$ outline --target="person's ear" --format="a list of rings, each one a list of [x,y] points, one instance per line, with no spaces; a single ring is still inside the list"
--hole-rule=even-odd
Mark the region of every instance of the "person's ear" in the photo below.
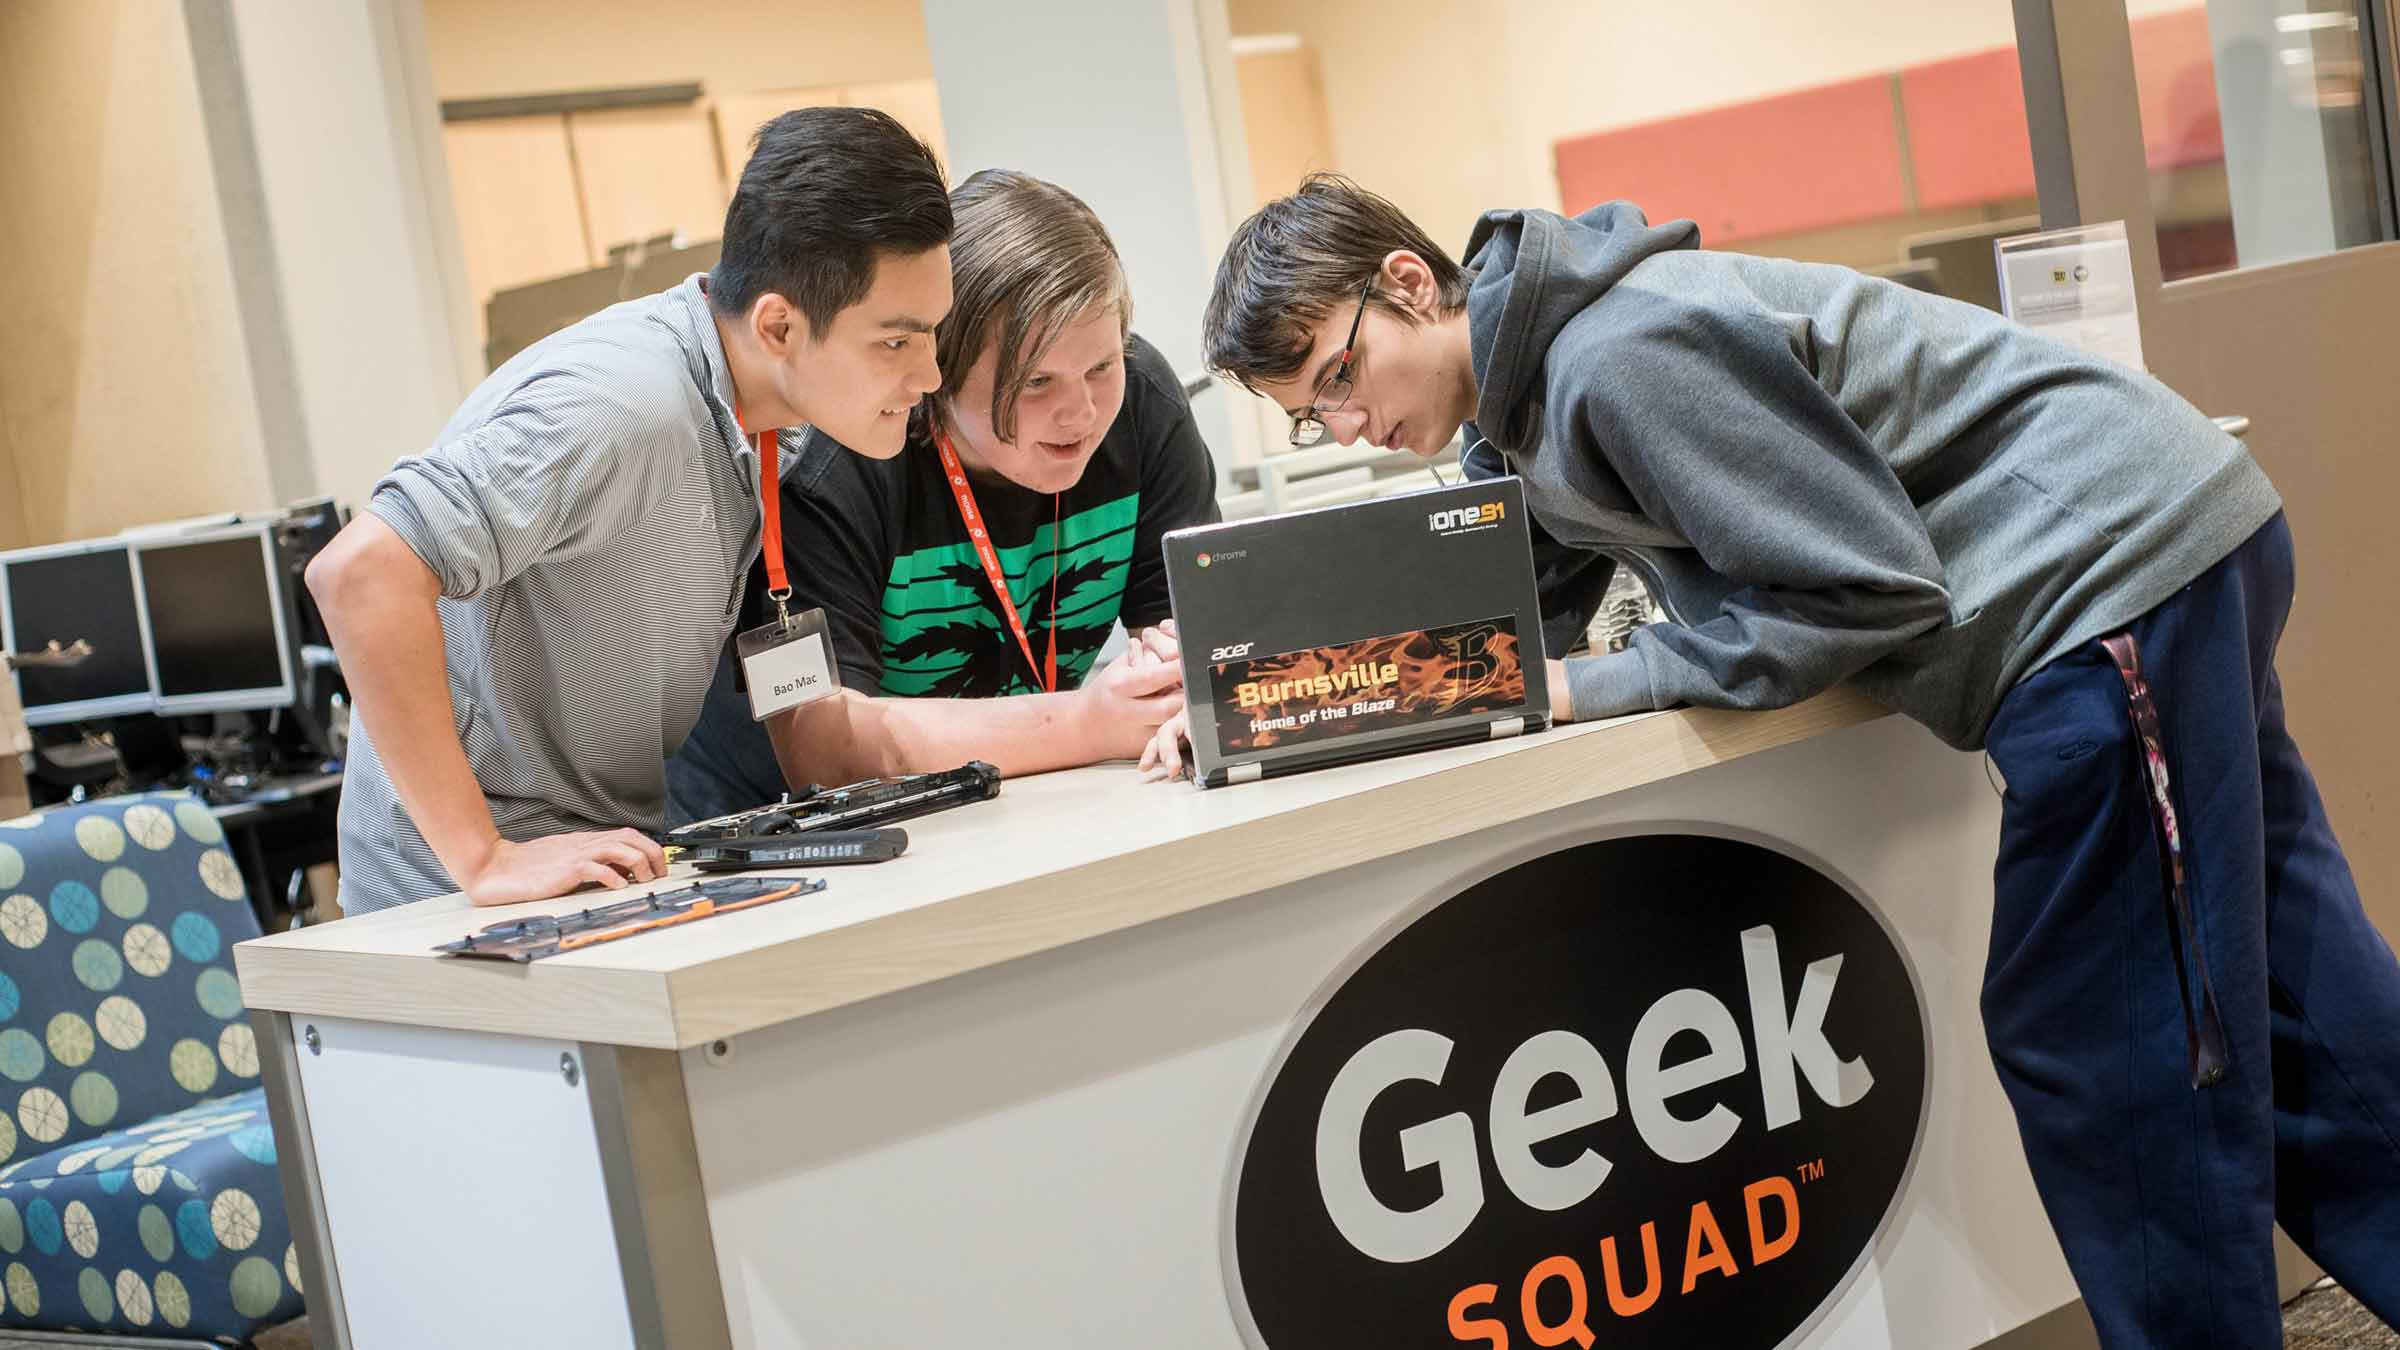
[[[780,359],[789,356],[792,347],[807,338],[805,319],[782,295],[769,291],[759,295],[751,307],[749,321],[753,336],[770,356]]]
[[[1382,265],[1381,285],[1421,319],[1430,320],[1438,317],[1440,306],[1440,289],[1432,270],[1421,256],[1410,250],[1400,249],[1387,254]]]

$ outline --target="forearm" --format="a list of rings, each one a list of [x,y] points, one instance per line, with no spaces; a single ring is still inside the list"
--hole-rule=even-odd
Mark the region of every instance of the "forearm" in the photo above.
[[[1906,592],[1834,605],[1809,592],[1788,596],[1773,607],[1753,606],[1746,590],[1727,600],[1719,615],[1699,625],[1654,624],[1636,630],[1622,650],[1566,662],[1573,709],[1586,720],[1682,705],[1756,712],[1787,707],[1819,694],[1943,623],[1948,593],[1929,580]]]
[[[1077,691],[980,699],[906,699],[875,697],[848,691],[796,710],[770,723],[770,733],[787,783],[833,785],[873,777],[952,769],[974,759],[992,763],[1007,777],[1088,764],[1110,757],[1088,728]]]
[[[490,853],[499,833],[456,731],[445,669],[445,649],[435,605],[439,590],[431,574],[383,523],[362,515],[371,537],[330,546],[308,579],[341,662],[355,712],[372,736],[378,755],[410,817],[453,879],[463,884]],[[395,546],[405,557],[405,564],[389,553]]]

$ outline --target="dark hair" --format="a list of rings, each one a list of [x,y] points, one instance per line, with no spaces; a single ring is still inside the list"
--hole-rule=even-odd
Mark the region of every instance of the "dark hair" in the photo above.
[[[948,242],[954,221],[940,166],[931,150],[888,114],[868,108],[814,107],[784,112],[760,128],[726,215],[721,256],[708,281],[713,307],[728,315],[744,315],[762,293],[780,293],[804,314],[813,335],[822,335],[842,310],[861,301],[871,287],[879,254],[916,254]]]
[[[1311,173],[1294,193],[1268,204],[1237,227],[1220,264],[1203,321],[1206,365],[1256,392],[1257,382],[1287,380],[1301,369],[1311,348],[1310,329],[1328,315],[1356,304],[1361,289],[1395,249],[1413,252],[1426,262],[1438,284],[1444,314],[1465,306],[1468,277],[1456,262],[1391,202],[1334,173]],[[1418,320],[1413,312],[1377,289],[1369,303],[1413,326]]]
[[[1016,408],[1024,381],[1065,328],[1104,306],[1116,307],[1121,336],[1130,325],[1130,302],[1119,256],[1105,228],[1085,202],[1063,188],[1015,170],[982,170],[969,178],[950,196],[958,224],[952,246],[953,306],[937,328],[936,348],[943,384],[935,402],[945,406],[988,345],[996,358],[990,417],[995,436],[1013,441]]]

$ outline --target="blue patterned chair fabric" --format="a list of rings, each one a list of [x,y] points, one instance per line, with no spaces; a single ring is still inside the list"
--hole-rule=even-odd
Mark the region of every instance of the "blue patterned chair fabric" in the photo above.
[[[231,945],[258,934],[240,872],[209,809],[190,794],[152,794],[104,800],[0,824],[0,1327],[247,1341],[256,1331],[300,1314],[302,1294],[259,1076],[258,1054],[232,969]]]

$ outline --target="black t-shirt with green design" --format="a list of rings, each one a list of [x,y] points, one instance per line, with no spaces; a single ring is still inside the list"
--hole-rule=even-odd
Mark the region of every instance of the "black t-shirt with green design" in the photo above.
[[[784,547],[795,612],[821,606],[844,686],[894,697],[988,697],[1039,692],[1036,676],[995,598],[930,441],[918,435],[893,460],[870,460],[813,431],[799,445],[801,463],[782,488]],[[1160,537],[1169,530],[1218,520],[1213,466],[1175,372],[1155,348],[1137,336],[1128,339],[1124,407],[1076,485],[1054,498],[974,470],[969,477],[1035,661],[1043,660],[1055,624],[1059,689],[1079,686],[1116,621],[1136,630],[1170,615]],[[670,817],[687,821],[772,800],[782,790],[779,769],[726,660],[699,723],[669,769]],[[744,628],[766,621],[762,571],[754,571]]]

